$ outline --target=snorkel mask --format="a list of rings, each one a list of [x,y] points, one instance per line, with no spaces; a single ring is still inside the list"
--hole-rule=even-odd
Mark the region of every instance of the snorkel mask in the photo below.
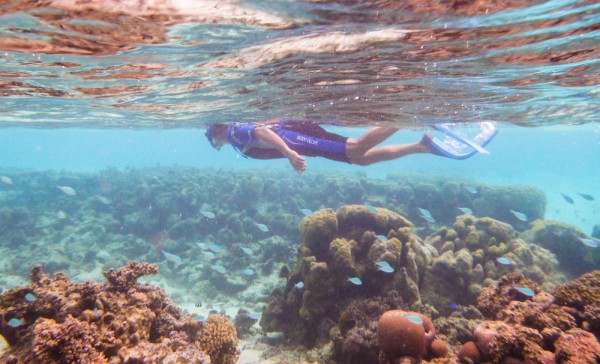
[[[206,129],[205,135],[208,140],[210,144],[213,148],[218,150],[219,149],[215,144],[213,138],[213,130],[210,125],[209,127],[208,125],[207,131]]]

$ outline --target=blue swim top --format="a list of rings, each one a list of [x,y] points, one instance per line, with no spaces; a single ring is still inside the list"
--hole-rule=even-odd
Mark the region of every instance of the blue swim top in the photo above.
[[[256,140],[254,134],[255,124],[250,122],[251,123],[239,123],[233,124],[229,126],[226,133],[226,137],[228,141],[233,147],[236,150],[243,155],[245,154],[246,145],[250,142]]]

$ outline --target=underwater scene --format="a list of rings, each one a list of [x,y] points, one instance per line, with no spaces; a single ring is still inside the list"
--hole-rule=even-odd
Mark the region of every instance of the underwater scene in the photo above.
[[[600,3],[592,0],[507,1],[419,0],[146,0],[38,1],[19,0],[0,2],[0,363],[356,364],[479,363],[598,364],[600,358]]]

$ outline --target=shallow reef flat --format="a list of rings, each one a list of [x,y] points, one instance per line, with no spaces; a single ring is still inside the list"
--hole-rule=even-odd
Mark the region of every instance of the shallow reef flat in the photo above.
[[[95,319],[105,311],[98,289],[118,291],[110,277],[135,259],[161,272],[127,284],[159,296],[176,320],[189,320],[164,330],[191,326],[198,333],[218,315],[232,319],[235,338],[242,339],[240,362],[259,362],[384,363],[407,357],[413,362],[536,362],[573,362],[582,355],[568,349],[585,342],[588,358],[597,358],[598,316],[597,270],[600,266],[600,250],[591,245],[597,238],[563,222],[545,220],[546,195],[534,186],[495,186],[468,180],[417,174],[394,174],[385,179],[369,179],[365,175],[316,172],[297,177],[283,171],[226,171],[209,169],[157,168],[147,169],[106,170],[92,175],[61,172],[2,171],[13,183],[0,185],[0,241],[1,328],[14,356],[29,350],[17,348],[32,337],[28,332],[68,327],[91,331],[111,326]],[[137,355],[143,357],[140,362],[152,362],[144,353],[147,346],[135,344],[154,334],[140,328],[135,343],[113,332],[118,347],[108,345],[103,337],[94,355],[116,363]],[[387,335],[404,335],[394,320],[424,328],[422,339],[413,337],[417,350],[406,354],[383,345],[391,337],[378,332],[378,320],[392,316]],[[130,312],[124,306],[106,304],[112,316]],[[205,347],[202,358],[183,361],[193,363],[215,358]],[[51,297],[61,297],[48,312],[42,309]],[[46,295],[44,289],[55,289],[57,284],[68,290]],[[153,322],[160,315],[156,312],[140,315]],[[190,340],[192,347],[196,335],[184,330]],[[142,298],[125,294],[125,301]],[[65,298],[73,291],[75,304]],[[96,329],[82,327],[93,321]],[[113,356],[126,351],[131,356]]]

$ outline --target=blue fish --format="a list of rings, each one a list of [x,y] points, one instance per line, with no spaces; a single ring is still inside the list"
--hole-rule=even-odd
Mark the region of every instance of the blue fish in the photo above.
[[[23,325],[24,322],[20,319],[16,318],[10,318],[12,319],[8,320],[8,325],[11,327],[15,328],[19,326]]]
[[[202,314],[197,314],[192,317],[193,320],[199,321],[203,321],[205,320],[205,316],[201,315]]]
[[[514,288],[518,291],[524,295],[528,297],[533,297],[535,294],[534,290],[530,288],[526,287],[512,287]]]
[[[261,318],[262,314],[261,312],[254,312],[252,311],[248,313],[248,316],[253,319],[258,320]]]
[[[381,235],[376,235],[376,238],[380,240],[388,240],[387,236],[385,235],[383,235],[379,234]]]
[[[244,253],[250,256],[252,256],[254,254],[253,250],[247,247],[243,247],[241,248]]]
[[[36,301],[37,297],[33,294],[31,293],[27,293],[24,297],[26,301],[31,302]]]
[[[205,217],[209,219],[211,219],[215,218],[215,214],[214,213],[210,211],[200,210],[200,213]]]
[[[250,277],[255,275],[255,271],[253,269],[249,268],[246,269],[241,272],[246,276],[249,276]]]
[[[598,248],[599,244],[600,245],[598,241],[596,240],[585,238],[577,238],[586,246],[592,248]]]
[[[220,265],[213,265],[211,268],[217,272],[221,274],[226,274],[227,272],[226,268],[224,266]]]
[[[476,187],[469,185],[464,185],[463,188],[468,192],[472,194],[474,194],[478,193],[478,189]]]
[[[392,273],[394,272],[394,268],[386,261],[382,260],[374,263],[378,266],[377,270],[386,273]]]
[[[462,213],[467,214],[473,214],[473,212],[470,208],[466,207],[457,207],[457,209],[459,209]]]
[[[423,322],[422,318],[419,315],[415,314],[405,314],[404,317],[413,322],[417,324],[422,324]]]
[[[430,223],[434,223],[436,221],[432,215],[431,214],[429,210],[421,208],[418,208],[419,211],[422,218],[426,220],[426,221]]]
[[[375,213],[377,212],[377,208],[371,205],[367,204],[366,206],[370,212]]]
[[[182,264],[182,259],[180,256],[161,250],[162,254],[164,255],[167,260],[173,263],[177,266],[181,264]]]
[[[222,247],[217,244],[213,243],[209,243],[206,247],[207,247],[207,249],[215,253],[217,253],[221,251],[222,249]]]
[[[510,209],[510,211],[517,219],[521,221],[526,222],[528,221],[528,218],[524,213]]]
[[[362,285],[362,282],[360,278],[358,277],[351,277],[346,280],[354,285]]]
[[[294,283],[294,288],[300,290],[304,288],[304,283],[301,281],[300,281],[295,284]]]
[[[263,232],[267,232],[269,231],[268,227],[264,224],[260,223],[254,223],[258,228],[260,230]]]
[[[506,257],[499,257],[495,260],[499,263],[503,265],[513,265],[514,263],[510,258]]]
[[[306,216],[311,216],[313,213],[313,211],[307,208],[300,209],[300,211]]]
[[[449,307],[453,309],[457,309],[458,308],[458,304],[454,303],[450,303],[449,306]]]

